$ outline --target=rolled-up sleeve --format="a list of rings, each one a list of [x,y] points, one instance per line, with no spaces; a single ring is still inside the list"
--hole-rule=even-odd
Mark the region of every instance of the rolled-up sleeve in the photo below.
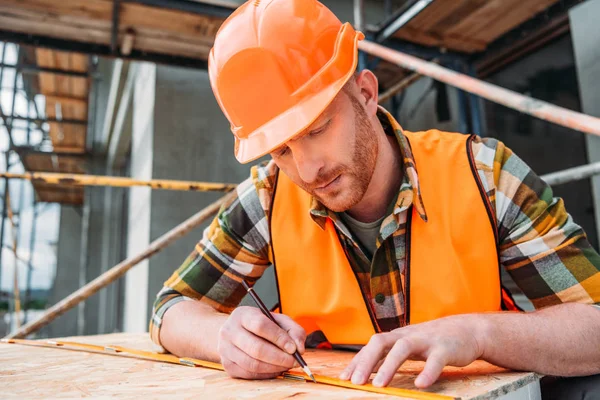
[[[600,257],[597,252],[590,244],[583,229],[574,221],[565,208],[563,200],[553,195],[552,188],[530,169],[527,164],[500,142],[493,139],[483,139],[483,145],[487,147],[480,152],[480,158],[493,157],[493,167],[489,169],[488,182],[492,181],[491,195],[496,211],[500,249],[500,262],[517,285],[533,304],[535,308],[540,308],[570,302],[600,305]]]
[[[236,188],[237,195],[223,206],[191,253],[165,283],[155,300],[149,330],[153,342],[160,346],[160,333],[163,317],[169,308],[181,301],[187,300],[204,302],[220,312],[229,313],[238,305],[246,293],[241,283],[242,279],[253,285],[270,265],[270,237],[267,219],[272,190],[272,180],[276,170],[274,164],[268,163],[253,168],[250,177]]]

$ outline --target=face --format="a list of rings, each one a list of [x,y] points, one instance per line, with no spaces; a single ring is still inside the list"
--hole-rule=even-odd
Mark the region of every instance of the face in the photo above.
[[[372,122],[356,94],[349,90],[343,89],[331,104],[308,129],[273,152],[271,154],[278,167],[296,184],[315,197],[328,208],[335,212],[346,211],[358,203],[365,195],[375,168],[378,152],[378,141]]]

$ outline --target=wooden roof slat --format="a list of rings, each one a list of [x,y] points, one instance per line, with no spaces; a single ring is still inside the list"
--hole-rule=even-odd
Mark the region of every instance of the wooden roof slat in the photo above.
[[[64,106],[70,105],[79,106],[83,106],[87,103],[87,99],[60,95],[46,95],[46,103],[60,103]]]
[[[425,31],[429,30],[437,24],[441,20],[447,16],[454,8],[453,2],[446,0],[438,0],[429,4],[425,10],[419,13],[408,22],[407,26]]]
[[[49,14],[61,17],[70,16],[82,19],[95,20],[112,20],[113,0],[70,0],[66,1],[44,0],[2,0],[3,5],[11,9],[23,9],[45,14]]]
[[[77,174],[84,173],[84,159],[80,156],[71,156],[63,154],[55,155],[37,152],[27,152],[22,154],[21,158],[25,167],[28,171],[39,172],[57,172]],[[32,182],[40,202],[54,202],[64,204],[80,205],[83,204],[83,188],[79,187],[65,187],[37,182]]]
[[[24,32],[28,34],[46,36],[56,38],[68,38],[91,43],[104,44],[110,42],[110,22],[106,21],[104,29],[92,26],[85,21],[74,21],[68,24],[58,18],[34,12],[13,8],[1,3],[0,8],[0,25],[2,29],[20,32]]]
[[[76,188],[73,190],[55,189],[41,190],[37,188],[38,184],[34,184],[38,198],[38,202],[56,203],[72,205],[82,205],[84,200],[83,189],[81,188]]]
[[[39,35],[70,39],[99,44],[110,44],[112,32],[112,0],[76,0],[65,2],[57,2],[51,0],[7,0],[0,7],[0,24],[5,29]],[[169,54],[205,59],[223,19],[131,3],[122,3],[120,9],[119,42],[121,42],[126,31],[131,28],[135,33],[134,47],[140,50],[158,53],[162,51]],[[138,47],[137,43],[156,43],[160,48]],[[172,49],[177,48],[179,53]]]
[[[466,52],[470,52],[484,50],[486,46],[486,42],[470,38],[447,36],[441,36],[437,34],[418,31],[410,28],[404,28],[395,36],[408,41],[413,40],[427,46],[443,47],[452,48],[452,49]]]
[[[74,71],[85,72],[89,71],[89,56],[83,54],[75,53],[70,53],[70,54],[72,61],[72,66]]]
[[[459,1],[437,0],[431,4],[418,14],[393,36],[409,41],[428,46],[445,47],[455,51],[472,52],[485,50],[487,45],[505,33],[557,2],[558,0],[465,0]]]
[[[469,17],[465,18],[461,21],[458,21],[456,25],[447,29],[445,33],[448,35],[453,35],[465,37],[473,36],[477,32],[486,27],[490,20],[504,11],[504,7],[508,6],[512,6],[515,0],[489,0],[482,6],[477,8]]]
[[[151,30],[187,36],[194,38],[200,42],[203,38],[205,42],[211,44],[223,20],[211,17],[152,7],[131,3],[122,3],[120,11],[120,27],[126,27],[130,26],[136,30],[147,28]]]
[[[55,75],[48,73],[40,73],[39,75],[40,91],[43,93],[48,93],[52,94],[56,93],[56,88]],[[52,50],[47,49],[43,48],[37,48],[36,51],[37,64],[42,67],[56,68],[55,67],[54,59]]]
[[[28,171],[73,173],[74,174],[85,172],[83,167],[84,159],[80,156],[57,155],[37,152],[38,153],[27,153],[22,156],[22,159],[25,167]]]
[[[58,92],[56,94],[60,96],[72,96],[72,89],[71,82],[69,77],[62,75],[55,75],[55,79]],[[54,54],[56,62],[57,68],[64,70],[71,70],[70,59],[68,54],[55,52]]]
[[[477,32],[476,36],[481,39],[490,42],[497,38],[514,27],[528,20],[559,0],[538,0],[534,2],[521,1],[522,6],[510,9],[501,17],[491,21],[487,28],[483,29],[479,32]]]
[[[487,0],[466,0],[468,1],[457,2],[458,4],[453,8],[451,12],[442,19],[441,18],[431,30],[443,36],[447,34],[449,29],[467,18],[475,12],[490,2]]]
[[[52,140],[55,151],[66,152],[76,152],[83,153],[85,149],[86,126],[71,125],[55,123],[49,123],[50,127],[50,136]]]
[[[151,52],[156,52],[158,51],[162,53],[203,59],[206,58],[210,50],[211,46],[205,44],[193,43],[174,42],[170,39],[137,37],[134,39],[136,48]]]

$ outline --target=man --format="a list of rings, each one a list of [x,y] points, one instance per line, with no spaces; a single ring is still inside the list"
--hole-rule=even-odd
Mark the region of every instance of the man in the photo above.
[[[378,79],[368,69],[355,73],[358,42],[363,36],[315,0],[268,0],[246,2],[220,28],[208,61],[212,88],[235,136],[235,156],[243,164],[270,153],[272,160],[253,168],[249,179],[239,185],[236,198],[224,206],[187,260],[166,283],[156,301],[151,326],[152,339],[174,354],[221,362],[230,376],[251,379],[271,378],[294,366],[293,351],[304,351],[305,341],[322,346],[364,345],[340,377],[358,384],[366,383],[375,370],[373,385],[386,386],[406,358],[427,360],[424,369],[414,382],[421,389],[435,382],[445,365],[464,366],[479,358],[504,367],[562,376],[578,376],[600,374],[600,274],[600,259],[549,187],[503,144],[495,140],[435,131],[412,133],[403,130],[389,113],[378,106]],[[244,295],[242,279],[253,285],[269,266],[275,267],[281,314],[274,314],[282,329],[252,307],[237,307]],[[504,267],[538,310],[530,313],[514,312],[519,310],[500,282],[499,268]]]

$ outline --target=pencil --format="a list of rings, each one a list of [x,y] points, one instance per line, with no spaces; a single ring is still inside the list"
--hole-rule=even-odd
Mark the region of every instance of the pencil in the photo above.
[[[270,312],[252,288],[242,279],[242,284],[257,305],[261,312],[278,326],[280,326],[273,317]],[[300,365],[306,374],[316,383],[316,380],[313,375],[308,366],[302,357],[297,350],[292,354],[296,360]]]

